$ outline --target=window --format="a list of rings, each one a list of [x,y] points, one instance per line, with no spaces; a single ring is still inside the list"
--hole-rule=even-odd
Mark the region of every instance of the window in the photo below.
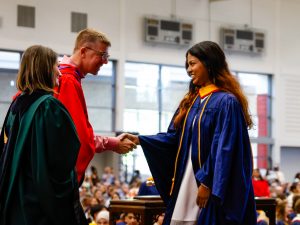
[[[124,130],[136,132],[143,131],[143,133],[148,132],[146,133],[150,134],[156,133],[159,129],[159,125],[158,121],[159,113],[158,95],[159,69],[158,65],[135,63],[125,63],[125,97],[124,126]]]
[[[251,140],[252,148],[254,159],[254,167],[262,168],[266,168],[270,167],[272,163],[271,156],[271,149],[273,142],[271,131],[271,80],[271,76],[266,74],[247,73],[241,72],[235,72],[243,89],[248,99],[249,103],[250,112],[254,123],[253,129],[249,130],[249,135]]]
[[[182,97],[186,92],[190,79],[186,74],[184,67],[176,67],[150,64],[127,62],[125,65],[125,93],[124,130],[127,131],[136,132],[144,134],[153,134],[166,131],[172,117]],[[123,157],[123,162],[130,175],[137,168],[139,168],[142,176],[146,176],[150,174],[145,158],[141,149],[130,153]]]
[[[82,85],[84,93],[87,106],[90,123],[92,124],[95,133],[110,133],[114,131],[114,123],[115,101],[114,97],[115,89],[115,74],[114,61],[109,61],[109,63],[102,66],[99,72],[96,76],[88,74],[82,81]]]
[[[161,100],[162,104],[161,109],[160,131],[164,132],[168,130],[167,129],[175,111],[179,105],[180,102],[186,92],[187,94],[190,78],[187,74],[185,68],[181,67],[162,66],[161,71]]]
[[[125,65],[125,96],[124,122],[123,127],[125,131],[137,132],[145,134],[153,134],[158,132],[159,128],[159,99],[158,95],[159,87],[159,65],[127,62]],[[137,168],[139,168],[141,175],[150,174],[150,172],[145,158],[141,149],[128,153],[126,156],[122,156],[122,161],[124,166],[123,171],[125,171],[125,178]]]
[[[18,52],[0,51],[0,69],[11,69],[18,70],[19,68],[20,60],[21,56],[22,55]]]
[[[16,94],[17,90],[16,88],[16,84],[15,84],[20,62],[21,54],[20,52],[7,51],[1,50],[0,53],[0,91],[1,89],[0,96],[0,130],[1,130],[7,111],[11,103],[12,97]]]
[[[0,97],[0,130],[1,130],[5,117],[5,116],[10,105],[12,100],[12,97],[17,93],[16,84],[15,85],[17,75],[17,71],[15,70],[4,70],[0,69],[0,90],[1,88]]]

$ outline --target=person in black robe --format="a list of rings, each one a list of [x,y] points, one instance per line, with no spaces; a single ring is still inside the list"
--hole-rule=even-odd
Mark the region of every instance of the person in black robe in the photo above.
[[[79,197],[75,166],[80,144],[73,122],[68,112],[62,104],[52,96],[57,77],[59,73],[56,53],[47,47],[36,45],[28,48],[23,54],[17,78],[17,87],[20,92],[12,102],[5,118],[0,137],[0,225],[56,225],[67,224],[82,225],[87,223],[79,201]]]

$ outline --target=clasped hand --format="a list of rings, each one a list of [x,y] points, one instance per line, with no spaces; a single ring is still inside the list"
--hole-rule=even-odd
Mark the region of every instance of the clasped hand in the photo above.
[[[137,147],[137,144],[139,144],[139,141],[138,136],[126,133],[124,133],[116,137],[120,140],[118,148],[114,151],[120,154],[125,154],[131,151]]]

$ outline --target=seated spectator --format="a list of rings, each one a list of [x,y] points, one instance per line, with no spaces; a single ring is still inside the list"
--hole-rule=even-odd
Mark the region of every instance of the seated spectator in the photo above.
[[[104,168],[104,172],[102,176],[102,179],[101,179],[104,184],[106,185],[110,185],[114,183],[115,177],[113,173],[113,168],[109,166],[107,166]]]
[[[300,195],[298,194],[296,195],[294,195],[293,199],[292,210],[288,215],[289,220],[291,221],[297,216],[296,209],[296,203],[299,199],[300,201]]]
[[[126,193],[124,192],[122,186],[123,184],[124,183],[119,181],[121,180],[115,179],[114,183],[115,189],[118,194],[120,198],[121,199],[125,199],[126,197]]]
[[[90,217],[92,221],[89,225],[94,225],[98,224],[95,222],[97,221],[96,219],[99,212],[103,211],[107,211],[107,209],[104,205],[100,204],[95,205],[91,206],[90,211]]]
[[[299,191],[297,187],[298,183],[294,182],[293,182],[289,189],[290,191],[288,197],[287,196],[288,206],[291,210],[292,209],[293,201],[294,196],[298,194],[300,194],[300,189]]]
[[[269,219],[266,215],[264,211],[260,210],[257,210],[257,225],[268,225],[269,223]]]
[[[120,200],[121,199],[119,193],[117,192],[115,192],[112,197],[112,200]]]
[[[298,199],[295,204],[294,209],[295,214],[296,212],[296,216],[292,221],[291,225],[300,225],[300,199]]]
[[[124,221],[125,215],[125,213],[121,213],[121,214],[118,220],[116,220],[116,225],[125,225],[125,219]]]
[[[122,183],[121,187],[121,191],[123,198],[121,199],[125,199],[129,198],[129,185],[128,184],[124,182],[125,183]]]
[[[284,188],[277,182],[273,182],[270,186],[270,197],[274,198],[278,198],[285,199],[285,197]]]
[[[96,224],[99,225],[109,225],[109,212],[107,211],[100,211],[97,215],[96,220]]]
[[[99,203],[100,204],[104,204],[104,199],[102,193],[102,191],[100,189],[96,188],[94,192],[92,193],[94,193],[93,197],[96,198]]]
[[[155,221],[156,222],[152,225],[162,225],[163,223],[165,213],[160,213],[162,214],[157,215]]]
[[[110,186],[107,188],[107,192],[105,204],[106,207],[109,207],[110,203],[110,202],[113,198],[115,193],[116,193],[116,191],[114,187],[115,186]]]
[[[276,176],[276,179],[279,181],[281,185],[285,183],[285,177],[282,171],[280,170],[279,165],[275,165],[273,169]]]
[[[126,212],[128,213],[125,213],[120,217],[124,218],[123,221],[120,220],[116,222],[116,225],[139,225],[138,219],[137,218],[135,214],[134,213]]]
[[[276,200],[277,204],[276,209],[276,225],[285,225],[289,224],[287,222],[287,200],[283,200],[278,198]]]
[[[98,175],[98,172],[95,166],[91,166],[90,170],[91,168],[91,181],[94,186],[99,182],[100,182],[100,179]]]
[[[83,210],[85,214],[85,216],[89,223],[91,222],[90,217],[90,212],[91,206],[92,196],[90,194],[86,194],[83,198],[81,202],[81,204],[83,208]]]
[[[139,170],[135,170],[133,173],[132,177],[129,183],[129,185],[133,185],[134,182],[140,182],[141,181],[141,177],[140,172]]]
[[[300,182],[300,172],[296,173],[294,178],[294,182]]]
[[[85,197],[88,193],[88,191],[86,187],[81,186],[79,189],[80,197],[80,202],[82,202]]]
[[[128,193],[128,198],[133,198],[138,195],[138,192],[141,185],[141,181],[139,180],[135,181],[134,181],[131,186]]]
[[[255,197],[268,197],[270,196],[269,185],[267,181],[263,179],[263,178],[260,173],[259,169],[254,169],[253,172],[252,178],[252,182],[254,190],[254,193]]]

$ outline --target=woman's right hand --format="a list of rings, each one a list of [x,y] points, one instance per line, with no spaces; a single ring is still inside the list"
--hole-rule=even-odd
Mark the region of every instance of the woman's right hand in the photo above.
[[[206,206],[211,193],[211,190],[207,187],[202,184],[201,184],[198,189],[198,193],[196,203],[197,201],[197,205],[201,208],[205,208]]]

